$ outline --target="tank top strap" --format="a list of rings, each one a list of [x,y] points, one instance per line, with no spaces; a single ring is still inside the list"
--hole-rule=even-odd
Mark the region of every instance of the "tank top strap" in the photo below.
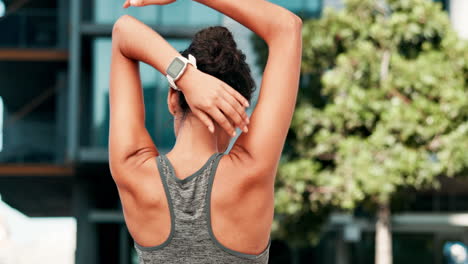
[[[208,176],[209,177],[208,182],[208,188],[207,190],[209,195],[211,192],[211,191],[214,179],[219,163],[221,159],[224,155],[224,153],[218,153],[213,157],[213,161],[212,163],[210,172]]]

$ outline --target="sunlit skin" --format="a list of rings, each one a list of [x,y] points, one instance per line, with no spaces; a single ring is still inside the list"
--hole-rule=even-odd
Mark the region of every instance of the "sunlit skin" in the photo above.
[[[178,102],[177,92],[170,89],[167,100],[169,110],[174,117],[175,147],[166,155],[174,166],[177,177],[184,178],[198,170],[214,152],[225,152],[235,126],[244,130],[228,153],[220,161],[213,185],[211,205],[211,217],[214,235],[226,247],[248,254],[257,254],[264,250],[268,242],[274,211],[274,183],[277,168],[296,102],[299,78],[302,45],[301,28],[302,22],[297,16],[283,8],[263,0],[197,0],[202,4],[209,6],[231,17],[250,29],[266,41],[269,48],[269,54],[260,89],[259,100],[249,120],[245,112],[246,100],[223,82],[190,66],[177,83],[183,92],[192,111],[183,118]],[[143,98],[137,61],[143,61],[164,74],[172,59],[180,54],[156,32],[131,16],[123,16],[114,25],[110,85],[110,111],[109,160],[113,178],[118,188],[128,229],[136,242],[143,246],[155,246],[165,241],[170,233],[170,217],[168,205],[155,160],[159,153],[145,127]],[[124,7],[168,4],[175,1],[125,1]]]

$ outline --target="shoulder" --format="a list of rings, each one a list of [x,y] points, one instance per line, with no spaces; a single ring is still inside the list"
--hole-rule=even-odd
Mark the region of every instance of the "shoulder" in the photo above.
[[[132,156],[124,160],[110,160],[109,164],[111,175],[119,190],[125,190],[133,192],[140,192],[140,189],[145,187],[145,184],[154,181],[159,172],[157,166],[157,158],[159,157],[159,153],[148,152],[144,152]]]
[[[232,175],[246,183],[247,183],[251,186],[259,184],[263,185],[267,183],[271,183],[271,179],[273,178],[276,173],[276,164],[266,164],[263,162],[257,160],[241,147],[234,145],[230,152],[222,157],[220,161],[219,168],[223,173],[232,174],[236,175]]]

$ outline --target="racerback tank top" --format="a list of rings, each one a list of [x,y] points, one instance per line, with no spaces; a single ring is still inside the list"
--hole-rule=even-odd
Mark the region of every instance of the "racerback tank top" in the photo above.
[[[268,262],[271,237],[265,250],[257,255],[247,254],[232,250],[224,246],[214,237],[211,224],[210,211],[211,191],[218,164],[224,153],[214,153],[198,171],[184,179],[177,178],[173,167],[165,155],[160,155],[156,159],[159,172],[169,206],[171,221],[171,229],[167,240],[158,246],[146,247],[134,243],[139,259],[139,264],[154,264],[158,263],[179,264],[220,264],[235,263],[264,264]]]

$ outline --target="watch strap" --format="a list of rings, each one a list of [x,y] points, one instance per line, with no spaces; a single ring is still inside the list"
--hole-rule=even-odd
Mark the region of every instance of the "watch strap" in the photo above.
[[[177,91],[181,91],[180,90],[175,83],[173,78],[171,76],[167,75],[166,76],[166,77],[168,81],[171,88]]]
[[[195,57],[193,55],[189,54],[188,57],[188,63],[193,64],[191,65],[195,67],[196,70],[197,68],[197,63]]]
[[[189,54],[188,57],[188,59],[182,56],[180,56],[176,57],[185,63],[185,65],[182,71],[175,80],[170,76],[167,74],[166,73],[166,78],[167,78],[171,88],[172,88],[175,90],[180,91],[175,82],[179,79],[180,79],[187,69],[188,65],[189,64],[190,64],[197,69],[197,66],[196,59],[193,55]]]

